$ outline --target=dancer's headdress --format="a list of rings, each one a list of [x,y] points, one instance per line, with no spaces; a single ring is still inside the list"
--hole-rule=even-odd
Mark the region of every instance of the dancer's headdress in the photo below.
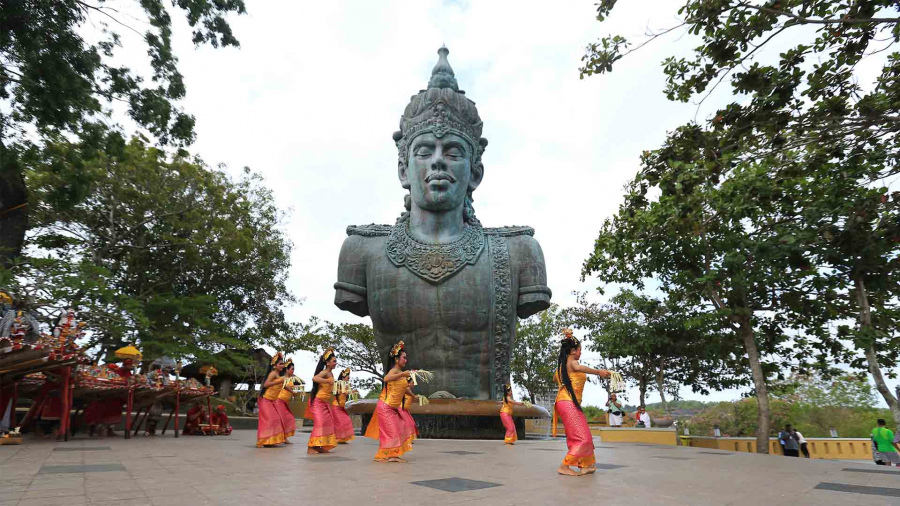
[[[333,348],[329,348],[323,353],[322,357],[322,361],[328,361],[333,355],[334,357],[334,352]]]
[[[351,369],[349,366],[342,371],[341,372],[338,377],[342,377],[351,373]]]
[[[400,341],[392,347],[390,351],[390,356],[394,357],[399,356],[399,353],[404,350],[404,346],[405,346],[403,341]]]
[[[291,358],[287,358],[284,363],[285,367],[285,369],[289,368],[292,364],[293,366],[293,359]]]
[[[571,329],[565,328],[562,332],[563,336],[562,341],[564,343],[568,342],[571,343],[573,347],[577,347],[580,343],[580,342],[573,334]]]
[[[272,357],[271,361],[271,365],[273,366],[278,363],[279,360],[283,360],[283,356],[281,352],[276,352],[276,354]]]

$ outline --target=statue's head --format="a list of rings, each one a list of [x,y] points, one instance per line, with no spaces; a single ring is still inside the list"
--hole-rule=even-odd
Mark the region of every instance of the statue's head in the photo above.
[[[438,50],[439,58],[426,89],[413,96],[400,121],[400,130],[394,133],[394,140],[398,149],[398,173],[402,186],[411,192],[407,199],[407,210],[413,202],[419,208],[435,211],[443,211],[465,206],[465,220],[475,221],[472,194],[481,182],[484,171],[481,157],[488,143],[481,135],[482,123],[474,103],[460,90],[447,58],[449,51],[444,46]]]

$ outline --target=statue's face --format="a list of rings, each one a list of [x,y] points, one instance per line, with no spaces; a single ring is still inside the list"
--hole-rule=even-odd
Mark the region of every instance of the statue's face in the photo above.
[[[407,167],[400,168],[400,178],[404,187],[409,187],[413,202],[419,208],[432,211],[444,211],[458,208],[464,204],[467,192],[476,188],[481,179],[473,175],[472,167],[473,153],[470,144],[459,136],[449,133],[439,138],[431,133],[425,133],[414,138],[410,147]]]

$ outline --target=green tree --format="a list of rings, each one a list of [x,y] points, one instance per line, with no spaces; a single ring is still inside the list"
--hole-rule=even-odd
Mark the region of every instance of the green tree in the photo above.
[[[637,385],[639,392],[639,405],[644,407],[647,392],[654,389],[660,393],[664,411],[668,411],[667,393],[676,400],[682,384],[690,386],[695,392],[708,393],[710,389],[732,388],[745,382],[739,363],[735,358],[739,351],[734,345],[723,339],[717,321],[696,313],[678,297],[668,297],[662,300],[625,289],[621,291],[605,304],[588,302],[586,293],[577,294],[577,305],[565,311],[566,317],[577,327],[587,330],[586,340],[590,349],[615,364],[615,368]]]
[[[47,134],[62,132],[82,137],[83,142],[96,142],[95,130],[103,123],[104,106],[116,102],[126,103],[128,116],[163,144],[188,145],[194,140],[194,118],[176,104],[187,92],[172,49],[172,10],[182,10],[192,30],[192,41],[197,45],[207,43],[214,46],[240,46],[225,18],[230,13],[245,14],[244,0],[174,0],[172,9],[162,0],[141,0],[137,3],[144,17],[140,19],[124,13],[104,0],[37,0],[5,2],[0,27],[0,100],[5,101],[4,114],[0,115],[0,265],[8,265],[21,252],[28,223],[27,188],[22,172],[28,165],[20,156],[34,146],[36,131],[39,145]],[[117,47],[122,45],[122,30],[142,36],[152,72],[148,79],[129,68],[112,62]],[[88,23],[102,30],[102,40],[95,44],[87,43],[81,34]],[[68,183],[74,188],[84,183],[79,160],[74,160]],[[131,25],[147,27],[143,34]]]
[[[778,238],[783,245],[802,245],[789,260],[792,266],[819,271],[820,310],[807,312],[811,325],[820,327],[819,338],[836,353],[838,345],[822,329],[825,319],[855,318],[857,325],[841,327],[840,336],[851,340],[864,357],[851,360],[853,366],[866,368],[899,424],[900,403],[885,383],[882,368],[897,366],[896,303],[897,288],[892,277],[898,247],[897,200],[881,183],[897,174],[900,89],[900,52],[886,53],[900,38],[900,7],[891,0],[782,1],[757,6],[741,0],[690,1],[680,9],[684,20],[679,26],[703,39],[691,58],[668,57],[663,64],[667,79],[666,95],[673,100],[704,99],[730,76],[732,89],[741,99],[717,111],[705,128],[687,127],[674,136],[697,148],[690,160],[701,174],[713,170],[717,177],[740,179],[746,197],[769,209],[746,222],[747,227]],[[581,77],[611,71],[614,62],[634,50],[626,39],[614,35],[588,47]],[[868,89],[860,83],[859,62],[880,52],[886,58],[881,73]],[[792,45],[770,61],[760,61],[761,50],[776,39]],[[604,0],[598,6],[598,20],[609,15],[616,1]],[[648,42],[669,33],[671,29],[654,34]],[[853,295],[849,302],[839,296],[847,290]]]
[[[309,330],[303,333],[298,333],[295,348],[323,353],[328,348],[334,349],[340,368],[351,367],[351,381],[356,388],[380,392],[386,359],[380,352],[372,326],[368,324],[336,324],[326,321],[321,322],[313,316],[307,326]]]
[[[547,310],[523,320],[518,320],[516,335],[511,361],[512,382],[525,390],[530,401],[535,402],[536,396],[544,395],[555,390],[553,377],[557,364],[559,352],[559,346],[555,338],[560,335],[565,325],[558,305],[552,304]]]
[[[165,355],[216,362],[215,353],[227,348],[245,348],[268,344],[280,347],[279,340],[293,331],[284,318],[284,308],[296,301],[285,286],[290,263],[291,244],[281,228],[282,214],[261,177],[247,170],[235,181],[222,171],[207,169],[198,158],[171,157],[137,139],[108,150],[70,154],[84,145],[67,141],[51,142],[29,154],[29,169],[24,173],[31,191],[32,223],[30,239],[36,247],[35,258],[8,271],[21,292],[30,293],[36,306],[53,311],[72,306],[91,324],[92,336],[88,346],[100,345],[102,357],[127,342],[138,342],[147,358]],[[75,205],[58,205],[57,188],[65,185],[64,172],[56,169],[75,158],[88,178],[88,195]]]

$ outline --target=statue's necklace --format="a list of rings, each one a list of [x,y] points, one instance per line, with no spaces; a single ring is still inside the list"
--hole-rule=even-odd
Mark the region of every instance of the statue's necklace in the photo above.
[[[393,264],[399,267],[404,266],[418,276],[433,284],[437,284],[450,277],[468,264],[472,265],[476,262],[485,244],[485,238],[481,226],[465,224],[462,238],[447,244],[428,244],[417,241],[410,234],[408,220],[400,220],[392,229],[386,244],[386,254]]]

